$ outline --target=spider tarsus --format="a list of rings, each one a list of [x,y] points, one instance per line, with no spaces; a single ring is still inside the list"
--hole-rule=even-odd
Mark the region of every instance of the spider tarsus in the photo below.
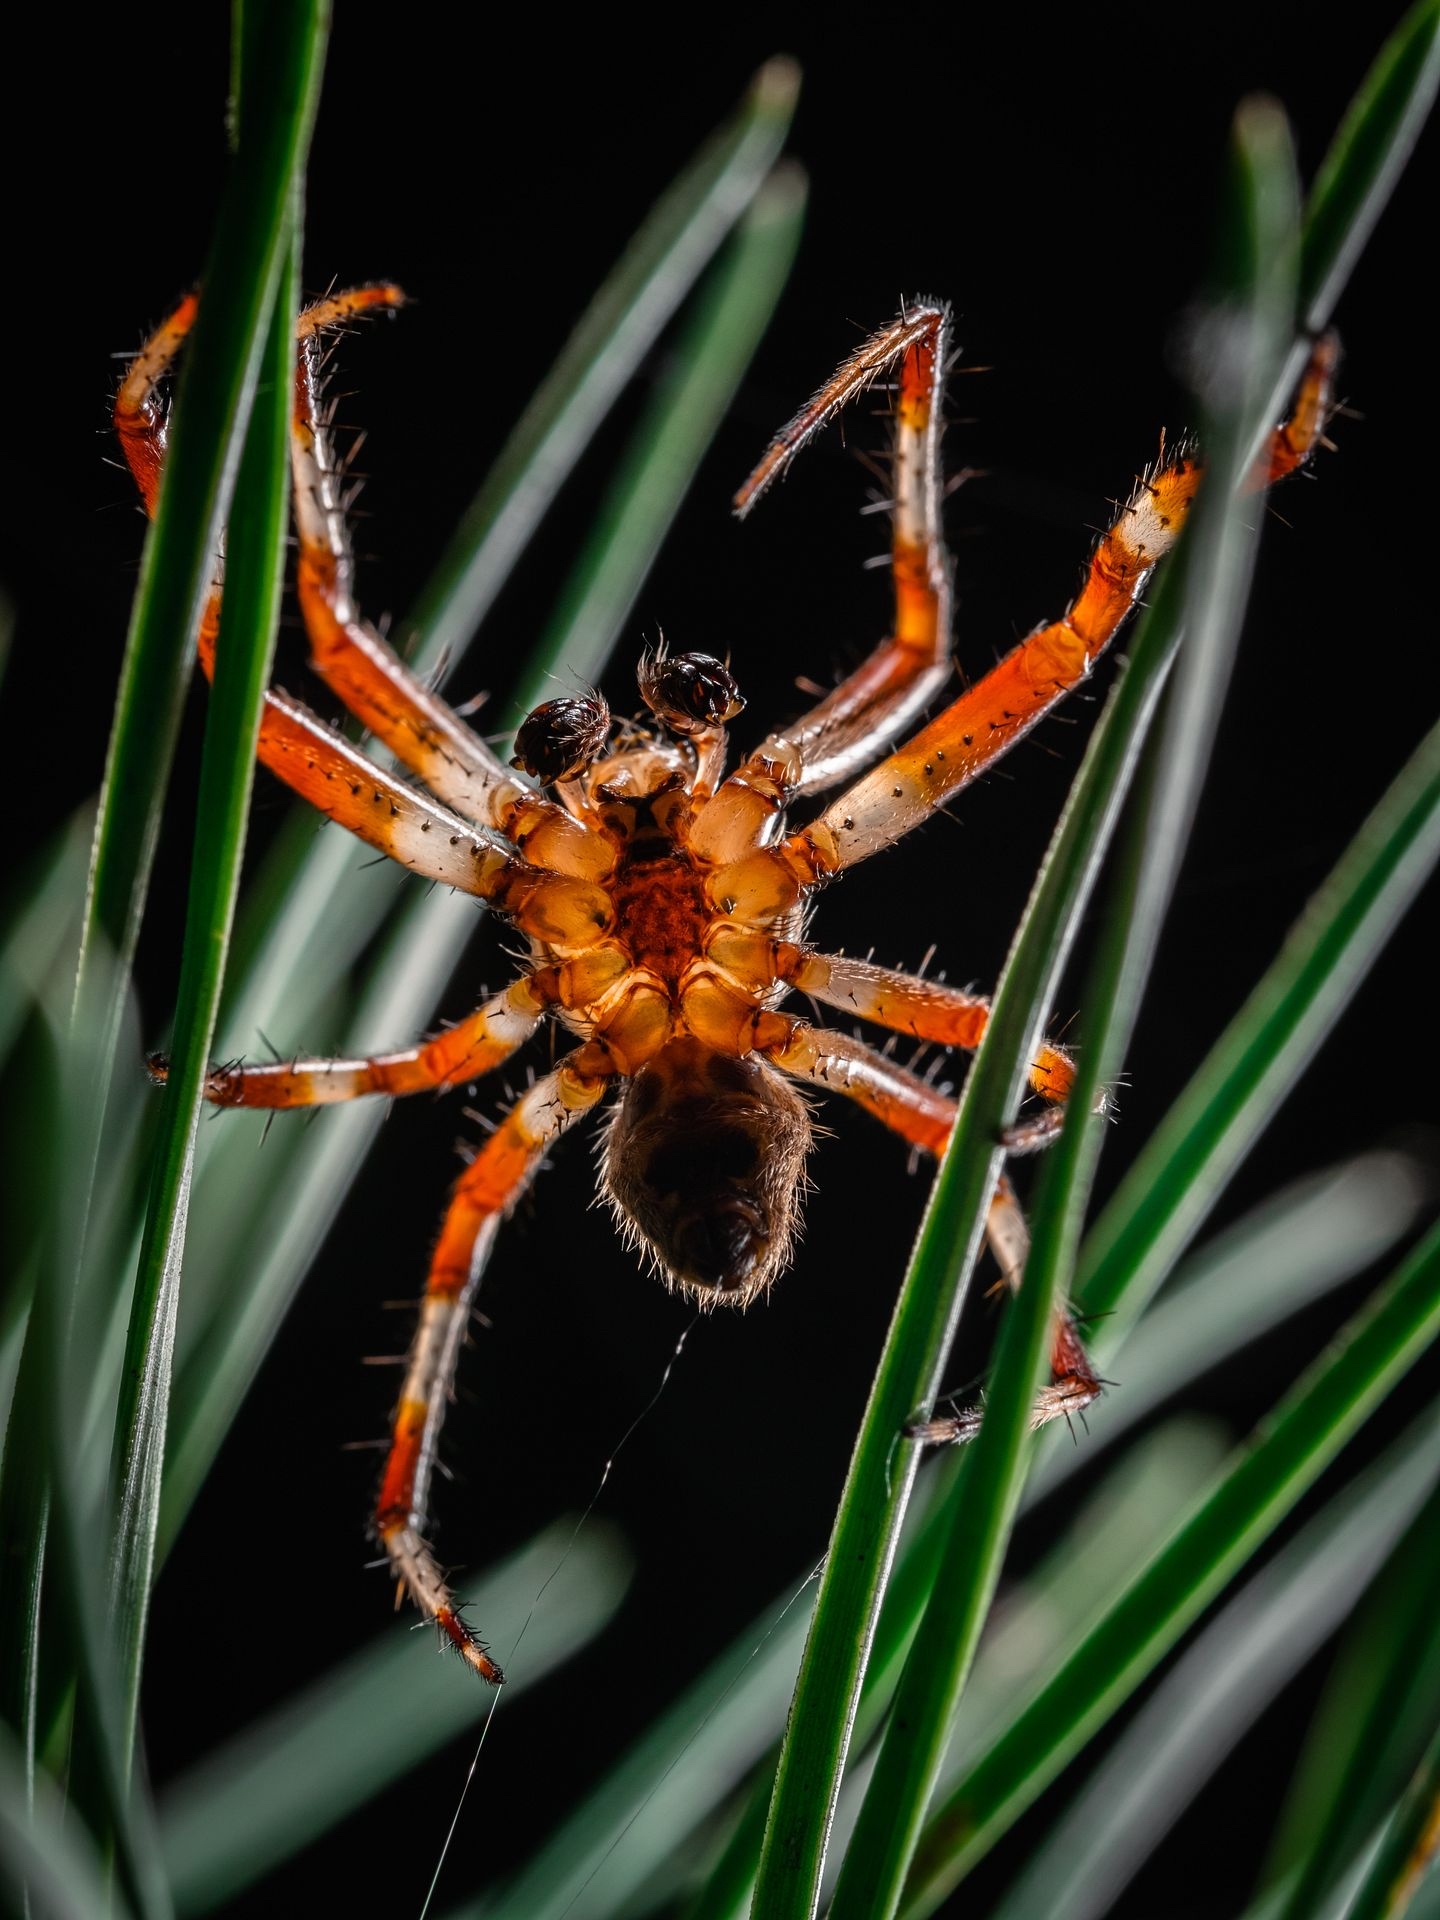
[[[939,1416],[932,1419],[907,1421],[902,1429],[904,1437],[926,1444],[963,1444],[977,1436],[985,1413],[982,1405],[947,1416]]]
[[[443,1607],[435,1614],[435,1624],[448,1643],[475,1672],[490,1685],[498,1688],[504,1684],[504,1674],[498,1663],[491,1659],[484,1644],[463,1619],[459,1608]]]
[[[998,1135],[998,1142],[1010,1156],[1021,1156],[1041,1150],[1054,1140],[1063,1124],[1064,1107],[1057,1106],[1046,1109],[1029,1119],[1018,1121],[1001,1129]]]

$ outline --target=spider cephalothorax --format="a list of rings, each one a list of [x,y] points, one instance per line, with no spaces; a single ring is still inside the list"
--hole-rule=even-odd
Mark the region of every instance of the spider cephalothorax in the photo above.
[[[402,299],[385,283],[334,295],[302,313],[292,434],[298,594],[316,672],[426,789],[392,776],[286,695],[267,695],[258,757],[325,815],[412,870],[489,902],[528,941],[528,965],[511,986],[435,1039],[370,1059],[285,1061],[216,1070],[206,1091],[216,1105],[277,1109],[467,1084],[510,1057],[553,1012],[576,1044],[510,1108],[456,1183],[434,1250],[372,1523],[392,1569],[421,1609],[488,1681],[502,1675],[458,1611],[422,1530],[439,1428],[477,1286],[500,1224],[565,1128],[618,1089],[602,1156],[602,1187],[627,1236],[642,1244],[668,1282],[707,1303],[748,1303],[766,1290],[790,1260],[812,1131],[799,1081],[851,1097],[914,1148],[939,1153],[954,1121],[951,1098],[849,1033],[781,1010],[788,993],[922,1041],[973,1049],[986,1026],[987,1002],[948,985],[813,948],[803,938],[806,911],[819,887],[920,824],[1017,741],[1090,671],[1179,530],[1201,477],[1193,454],[1177,454],[1146,475],[1096,549],[1077,599],[893,750],[951,676],[949,570],[940,528],[940,384],[948,350],[948,310],[920,301],[864,343],[776,438],[734,503],[743,516],[816,430],[857,394],[893,376],[892,631],[816,705],[727,770],[727,728],[744,706],[728,665],[704,653],[654,651],[638,675],[650,721],[614,723],[598,692],[560,696],[527,718],[509,766],[407,667],[356,609],[341,490],[318,402],[318,342],[324,330]],[[166,419],[155,393],[193,322],[193,298],[167,320],[137,356],[116,399],[116,428],[147,507],[153,509],[163,464]],[[1277,430],[1258,485],[1298,467],[1324,425],[1336,348],[1319,342],[1289,424]],[[1069,1314],[1059,1315],[1036,1421],[1082,1409],[1101,1391]],[[1029,1078],[1046,1107],[1010,1144],[1036,1145],[1050,1133],[1073,1078],[1067,1055],[1040,1045]],[[991,1243],[1009,1283],[1018,1285],[1026,1247],[1023,1221],[1003,1180],[991,1207]],[[200,626],[200,659],[211,672],[222,604],[218,573]],[[790,811],[836,785],[841,793],[799,826]]]

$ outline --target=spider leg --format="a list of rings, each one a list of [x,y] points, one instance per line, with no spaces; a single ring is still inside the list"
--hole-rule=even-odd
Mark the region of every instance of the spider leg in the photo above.
[[[757,1050],[786,1072],[852,1099],[905,1140],[937,1157],[943,1152],[955,1119],[956,1100],[851,1035],[791,1016],[770,1014],[761,1032],[771,1031],[770,1023],[784,1030],[780,1037],[764,1040]]]
[[[720,928],[707,942],[707,954],[735,981],[779,981],[812,999],[921,1041],[973,1051],[979,1044],[989,1020],[989,999],[933,980],[844,955],[830,955],[800,943],[775,940],[766,932],[729,925]],[[1047,1042],[1041,1044],[1029,1068],[1030,1088],[1047,1104],[1034,1116],[1007,1128],[1002,1142],[1010,1153],[1026,1152],[1047,1144],[1059,1130],[1074,1078],[1074,1061],[1064,1049]],[[752,1043],[764,1046],[763,1022]],[[1095,1111],[1106,1112],[1108,1104],[1103,1097]]]
[[[784,1070],[852,1099],[906,1140],[938,1156],[943,1150],[954,1122],[955,1102],[918,1077],[848,1035],[790,1018],[788,1035],[761,1048],[767,1058]],[[1051,1382],[1038,1392],[1032,1416],[1033,1428],[1082,1411],[1099,1397],[1103,1387],[1091,1366],[1072,1313],[1063,1304],[1056,1309],[1051,1338]],[[1005,1283],[1014,1292],[1021,1286],[1030,1237],[1010,1180],[1001,1174],[987,1214],[987,1237]],[[978,1429],[982,1411],[973,1409],[910,1429],[912,1436],[933,1441],[969,1440]]]
[[[345,519],[343,480],[320,403],[323,333],[350,318],[353,297],[374,305],[369,288],[320,302],[301,313],[291,436],[295,518],[298,536],[297,590],[314,668],[348,709],[445,803],[469,819],[491,826],[524,845],[530,864],[600,878],[614,861],[608,845],[568,812],[516,776],[446,702],[425,685],[358,610],[354,598],[354,564]],[[389,288],[394,305],[404,296]]]
[[[524,865],[508,842],[492,831],[475,825],[385,772],[299,702],[271,690],[265,696],[256,748],[258,759],[321,813],[379,851],[421,876],[484,898],[494,898],[507,872]],[[214,644],[219,612],[217,595],[202,624],[200,655],[208,676],[213,677]]]
[[[497,831],[472,822],[387,773],[297,701],[271,690],[265,695],[257,742],[257,758],[321,813],[400,864],[429,879],[483,898],[510,914],[525,932],[569,950],[591,946],[608,924],[611,912],[607,894],[590,880],[534,865]],[[163,463],[166,422],[154,389],[195,318],[193,297],[146,344],[121,386],[114,413],[125,454],[148,511],[153,514]],[[219,563],[200,624],[196,647],[206,675],[212,679],[223,597]]]
[[[373,1516],[373,1527],[395,1574],[425,1617],[434,1622],[480,1677],[498,1686],[504,1677],[461,1615],[424,1533],[426,1507],[439,1434],[476,1291],[501,1222],[533,1178],[546,1151],[568,1126],[597,1103],[610,1078],[601,1052],[581,1046],[515,1104],[457,1182],[436,1245],[392,1429],[391,1441]]]
[[[845,779],[915,718],[950,677],[951,569],[941,533],[940,390],[949,344],[949,309],[921,301],[866,341],[780,432],[734,500],[742,517],[802,448],[845,404],[900,366],[894,428],[891,567],[896,600],[894,629],[859,667],[794,724],[771,736],[732,773],[692,828],[691,844],[705,856],[722,862],[756,843],[768,821],[796,798]]]
[[[1104,1385],[1095,1373],[1072,1312],[1063,1304],[1057,1306],[1051,1327],[1050,1382],[1038,1390],[1030,1421],[1032,1432],[1060,1417],[1069,1419],[1084,1412],[1101,1397]],[[1003,1274],[1000,1284],[1015,1293],[1021,1285],[1030,1245],[1029,1230],[1009,1179],[1002,1174],[987,1217],[987,1238]],[[976,1437],[983,1417],[983,1404],[907,1426],[908,1436],[929,1444],[962,1443]]]
[[[172,369],[198,317],[199,295],[191,293],[156,327],[129,364],[117,392],[113,409],[113,424],[148,517],[154,518],[168,435],[168,409],[160,397],[160,385]],[[403,303],[404,294],[391,283],[376,283],[344,292],[305,310],[297,324],[297,337],[302,340],[322,326],[337,324],[376,308],[393,308]]]
[[[512,1055],[535,1030],[554,995],[552,969],[520,979],[468,1017],[426,1043],[388,1054],[350,1059],[300,1057],[263,1064],[239,1063],[211,1069],[204,1094],[212,1104],[225,1107],[279,1110],[334,1104],[371,1094],[396,1096],[431,1090],[442,1091],[483,1076]],[[163,1062],[151,1061],[152,1075],[161,1082],[167,1073]]]
[[[139,491],[148,518],[155,517],[167,438],[168,414],[159,397],[157,387],[172,366],[198,314],[198,296],[191,294],[154,330],[129,365],[118,389],[113,410],[113,424],[125,458]]]
[[[393,309],[403,303],[404,293],[391,283],[375,283],[335,294],[306,308],[296,321],[299,350],[291,431],[294,509],[300,545],[297,585],[314,665],[354,714],[454,813],[523,841],[528,864],[584,877],[601,878],[613,861],[608,846],[516,777],[474,732],[419,680],[353,607],[353,566],[341,501],[341,480],[318,405],[321,336],[325,331],[371,311]],[[114,413],[117,435],[148,512],[153,517],[164,461],[168,418],[157,394],[197,318],[198,298],[192,294],[159,326],[132,362],[117,394]],[[218,617],[219,572],[206,620],[212,645]],[[270,745],[279,753],[276,738],[290,730],[272,725]],[[288,710],[313,718],[292,702]]]
[[[974,1050],[979,1044],[989,1020],[990,1001],[949,985],[844,955],[829,955],[798,943],[780,942],[772,947],[773,974],[812,999],[922,1041]],[[1039,1116],[1007,1131],[1005,1145],[1012,1152],[1045,1143],[1058,1128],[1074,1079],[1074,1061],[1064,1049],[1043,1042],[1029,1068],[1030,1087],[1048,1106]]]
[[[1096,548],[1080,593],[1063,618],[1040,627],[916,735],[836,799],[816,820],[773,850],[792,868],[807,860],[817,878],[834,875],[887,846],[920,823],[1003,755],[1084,678],[1137,602],[1154,566],[1174,544],[1201,481],[1200,460],[1183,452],[1147,473]],[[1334,334],[1318,340],[1300,386],[1292,415],[1274,434],[1251,483],[1258,490],[1299,466],[1316,445],[1328,413],[1339,349]]]
[[[531,865],[501,833],[469,821],[384,771],[299,702],[271,690],[265,696],[256,748],[258,759],[322,814],[411,871],[485,900],[511,916],[524,931],[551,944],[573,950],[593,944],[609,924],[612,910],[607,893],[595,883]],[[208,678],[213,676],[221,597],[213,592],[201,625],[197,651]]]

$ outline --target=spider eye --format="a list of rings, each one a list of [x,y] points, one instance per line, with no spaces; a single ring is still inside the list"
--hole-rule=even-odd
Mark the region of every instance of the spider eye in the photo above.
[[[682,735],[726,724],[743,710],[745,703],[727,666],[710,655],[693,652],[674,655],[656,654],[643,658],[638,669],[639,690],[648,708],[671,730]]]
[[[600,755],[610,731],[610,710],[597,690],[586,695],[562,696],[535,707],[517,732],[512,765],[543,781],[551,782],[575,777]]]

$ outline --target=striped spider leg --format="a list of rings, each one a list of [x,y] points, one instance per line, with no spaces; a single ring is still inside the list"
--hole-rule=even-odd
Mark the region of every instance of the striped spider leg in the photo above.
[[[562,806],[540,796],[410,670],[353,605],[353,558],[342,508],[343,477],[333,453],[319,395],[324,334],[363,316],[403,306],[404,294],[392,283],[378,283],[334,294],[304,309],[297,322],[299,349],[291,432],[294,514],[298,536],[297,587],[314,667],[352,711],[434,794],[440,808],[351,748],[300,703],[272,691],[266,698],[257,757],[303,797],[368,843],[429,878],[492,898],[466,882],[469,851],[441,852],[442,844],[469,850],[502,834],[524,851],[526,864],[579,878],[602,877],[611,863],[607,853]],[[154,514],[166,448],[167,413],[158,393],[198,315],[198,299],[192,294],[160,325],[132,362],[115,400],[116,433],[148,513]],[[219,564],[198,633],[200,661],[212,674],[223,574]]]

